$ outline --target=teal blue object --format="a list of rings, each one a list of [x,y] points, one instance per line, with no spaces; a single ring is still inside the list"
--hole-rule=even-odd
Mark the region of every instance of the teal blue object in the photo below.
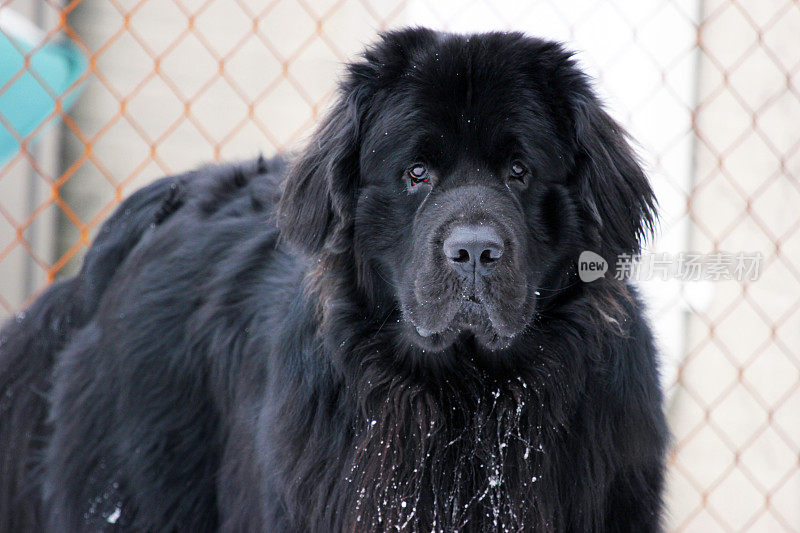
[[[9,81],[17,75],[25,66],[25,55],[32,50],[32,46],[0,31],[0,113],[4,119],[0,123],[0,163],[17,152],[21,148],[18,139],[24,139],[30,134],[54,111],[56,103],[52,95],[58,97],[64,94],[87,69],[88,63],[86,58],[71,41],[55,42],[48,43],[36,50],[30,57],[29,69],[8,85]],[[79,93],[78,87],[61,100],[64,111],[69,108]],[[13,128],[17,135],[9,131],[8,125]]]

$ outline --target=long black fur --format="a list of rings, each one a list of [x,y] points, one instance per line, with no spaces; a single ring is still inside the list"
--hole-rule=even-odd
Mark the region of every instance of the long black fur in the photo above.
[[[288,163],[282,158],[204,169],[159,181],[128,198],[102,228],[78,275],[55,285],[0,332],[0,531],[56,530],[205,531],[657,531],[660,523],[666,433],[652,337],[633,287],[610,276],[586,285],[576,278],[579,251],[589,248],[612,260],[619,253],[635,254],[654,223],[654,198],[622,131],[603,110],[583,74],[559,45],[514,34],[455,36],[418,29],[386,34],[361,60],[350,65],[338,101],[305,150]],[[462,287],[433,253],[453,218],[481,216],[507,235],[506,261],[480,294],[483,311],[459,311]],[[503,168],[512,153],[532,169],[525,182],[507,184]],[[427,183],[409,184],[403,169],[422,157],[436,172]]]

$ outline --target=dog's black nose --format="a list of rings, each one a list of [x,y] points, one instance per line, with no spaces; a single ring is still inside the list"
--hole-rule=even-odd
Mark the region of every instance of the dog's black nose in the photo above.
[[[452,268],[463,277],[470,278],[487,275],[493,271],[504,252],[503,242],[495,230],[489,226],[473,225],[457,225],[452,227],[443,244],[444,254]]]

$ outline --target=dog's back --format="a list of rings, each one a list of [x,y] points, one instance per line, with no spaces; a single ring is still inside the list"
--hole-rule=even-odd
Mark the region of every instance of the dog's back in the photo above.
[[[268,162],[260,159],[238,166],[224,166],[162,179],[138,191],[124,202],[101,228],[83,263],[81,270],[73,277],[54,284],[26,311],[18,314],[0,330],[0,531],[33,531],[45,529],[46,519],[42,510],[41,462],[50,433],[47,421],[52,370],[60,352],[68,345],[77,332],[92,320],[107,288],[118,270],[146,232],[159,225],[181,208],[185,197],[193,188],[192,177],[201,176],[223,186],[230,181],[235,187],[251,177],[270,171],[273,164],[282,167],[282,161]],[[216,209],[236,209],[236,202],[228,201],[227,205],[215,205]],[[219,204],[220,194],[213,196]]]

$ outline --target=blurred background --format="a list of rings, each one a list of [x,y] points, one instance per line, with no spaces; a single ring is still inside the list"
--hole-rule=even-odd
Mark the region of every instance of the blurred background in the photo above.
[[[612,114],[632,132],[657,192],[662,211],[661,228],[651,251],[673,254],[684,252],[761,254],[757,280],[688,281],[672,278],[641,281],[662,349],[662,370],[674,443],[670,458],[667,524],[670,531],[800,531],[800,2],[789,0],[77,0],[0,0],[0,319],[21,311],[50,282],[75,271],[98,226],[121,199],[150,180],[213,160],[235,160],[299,147],[328,105],[342,65],[382,30],[417,24],[454,31],[517,30],[566,42],[595,81]]]

